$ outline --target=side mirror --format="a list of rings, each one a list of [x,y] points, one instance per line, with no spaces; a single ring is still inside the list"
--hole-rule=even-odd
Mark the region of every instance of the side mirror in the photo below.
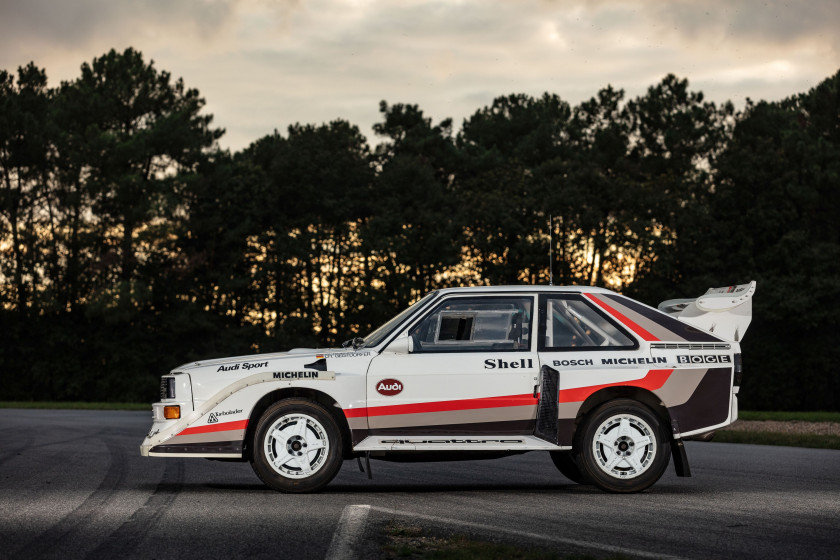
[[[398,354],[408,354],[414,351],[413,338],[406,333],[403,333],[391,342],[384,350],[386,352]]]

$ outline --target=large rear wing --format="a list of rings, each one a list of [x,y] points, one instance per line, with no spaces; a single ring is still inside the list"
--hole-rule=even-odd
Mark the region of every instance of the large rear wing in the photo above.
[[[675,299],[665,301],[659,304],[658,309],[675,317],[684,322],[713,333],[718,336],[728,340],[739,342],[750,324],[752,316],[752,300],[756,287],[756,282],[752,281],[748,284],[710,289],[700,297],[691,299]]]

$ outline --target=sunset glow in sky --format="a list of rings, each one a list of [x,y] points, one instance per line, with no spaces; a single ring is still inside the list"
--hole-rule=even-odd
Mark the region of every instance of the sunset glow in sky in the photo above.
[[[0,0],[0,69],[12,70],[31,61],[46,70],[52,86],[79,76],[79,66],[112,49],[135,48],[203,95],[216,126],[226,128],[221,145],[238,151],[260,137],[297,122],[318,124],[341,118],[356,124],[372,143],[377,142],[370,127],[379,120],[378,102],[415,103],[436,122],[451,116],[457,128],[464,119],[502,94],[552,92],[575,105],[609,84],[636,97],[668,73],[675,73],[715,102],[730,100],[742,108],[745,98],[774,100],[807,90],[840,69],[840,0],[789,2],[722,0],[689,1],[403,0]]]

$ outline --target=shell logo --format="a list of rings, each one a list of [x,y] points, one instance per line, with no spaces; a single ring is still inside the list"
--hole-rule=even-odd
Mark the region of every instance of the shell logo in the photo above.
[[[377,392],[385,396],[393,396],[399,394],[403,389],[403,384],[399,380],[393,379],[385,379],[378,382],[376,388]]]

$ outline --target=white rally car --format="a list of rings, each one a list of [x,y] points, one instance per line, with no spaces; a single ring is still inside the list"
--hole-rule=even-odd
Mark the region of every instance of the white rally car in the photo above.
[[[638,492],[658,481],[673,454],[677,475],[691,476],[682,440],[735,422],[742,364],[739,343],[750,322],[755,282],[744,285],[713,289],[697,299],[664,301],[657,310],[608,290],[590,287],[516,286],[442,289],[431,293],[364,338],[355,338],[340,349],[295,349],[285,353],[253,355],[184,364],[161,378],[161,402],[153,403],[153,426],[140,447],[143,456],[190,457],[250,461],[258,476],[270,487],[283,492],[319,491],[335,477],[344,459],[365,458],[370,475],[370,458],[396,461],[451,460],[499,457],[529,451],[549,451],[556,467],[574,482],[590,483],[611,492]]]

